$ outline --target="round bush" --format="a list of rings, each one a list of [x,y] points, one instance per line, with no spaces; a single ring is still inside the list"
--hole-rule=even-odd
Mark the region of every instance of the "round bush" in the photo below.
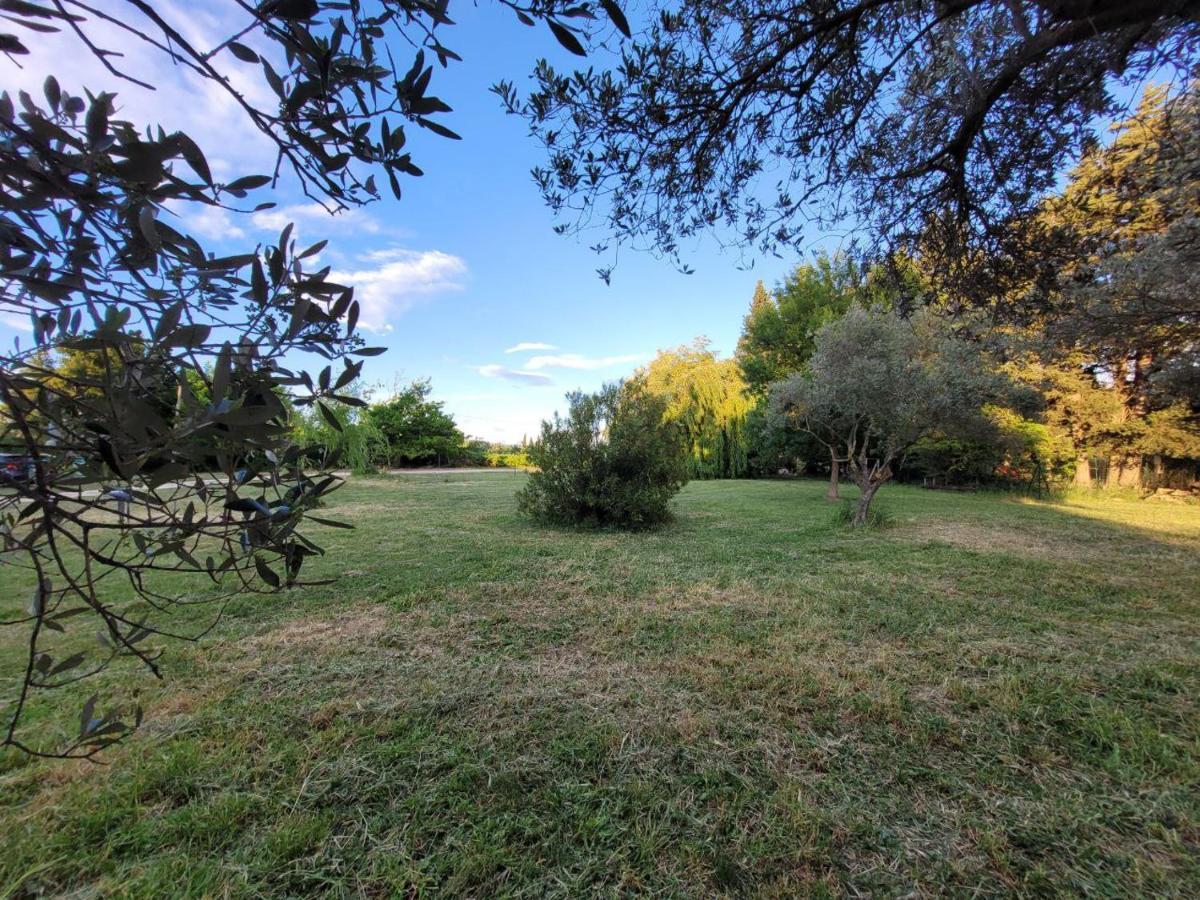
[[[687,455],[679,425],[664,421],[665,402],[630,384],[612,384],[594,394],[568,393],[569,413],[543,423],[540,439],[529,449],[529,460],[536,469],[517,496],[520,510],[540,521],[568,525],[589,524],[644,529],[669,519],[671,499],[687,481]]]

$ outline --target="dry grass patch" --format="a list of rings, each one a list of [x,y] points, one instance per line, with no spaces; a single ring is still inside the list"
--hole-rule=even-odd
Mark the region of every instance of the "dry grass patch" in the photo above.
[[[364,643],[377,644],[391,624],[392,615],[386,607],[374,604],[352,608],[333,618],[292,620],[267,632],[244,639],[239,645],[242,650],[251,654],[314,652],[325,654],[353,650]]]
[[[1113,548],[1107,541],[1081,540],[1076,536],[1025,527],[1019,530],[1006,523],[987,524],[948,519],[929,519],[905,527],[901,540],[909,543],[920,544],[938,542],[979,553],[1004,553],[1050,560],[1072,560],[1086,562],[1110,558]]]

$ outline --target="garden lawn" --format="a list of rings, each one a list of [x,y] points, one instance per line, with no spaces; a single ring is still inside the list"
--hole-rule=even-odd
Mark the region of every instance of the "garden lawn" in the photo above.
[[[513,495],[524,475],[493,473],[353,480],[322,514],[354,523],[358,530],[311,529],[329,552],[306,574],[336,577],[335,584],[239,601],[205,643],[168,648],[165,683],[106,675],[102,691],[139,692],[148,716],[141,732],[94,764],[3,759],[0,781],[0,893],[145,896],[456,896],[969,894],[1200,895],[1200,506],[1105,498],[1054,505],[888,486],[879,495],[892,527],[856,534],[834,525],[821,482],[693,482],[678,499],[676,522],[653,533],[576,532],[539,527],[517,516]],[[20,662],[20,634],[0,636],[0,672],[9,677]]]

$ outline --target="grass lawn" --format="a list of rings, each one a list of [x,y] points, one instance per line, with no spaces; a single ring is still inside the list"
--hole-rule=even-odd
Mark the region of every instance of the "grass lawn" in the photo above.
[[[851,533],[835,527],[820,482],[703,482],[684,489],[674,525],[651,534],[569,532],[538,527],[517,517],[512,495],[524,476],[504,473],[356,480],[335,497],[330,514],[356,523],[357,531],[319,530],[329,552],[309,573],[338,577],[330,586],[238,602],[214,638],[168,650],[166,683],[136,677],[149,716],[141,732],[95,765],[5,759],[0,774],[0,893],[156,896],[446,896],[977,894],[1200,895],[1200,507],[1108,499],[1051,505],[887,486],[879,496],[895,523],[883,532]],[[18,660],[19,634],[0,636],[0,670],[10,676]]]

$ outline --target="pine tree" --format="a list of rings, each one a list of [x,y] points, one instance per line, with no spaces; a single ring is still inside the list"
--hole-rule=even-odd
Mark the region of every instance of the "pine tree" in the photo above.
[[[1200,99],[1193,90],[1172,98],[1165,87],[1148,89],[1133,117],[1114,126],[1116,134],[1111,146],[1093,149],[1074,170],[1064,191],[1046,204],[1042,222],[1060,243],[1061,265],[1045,328],[1047,338],[1068,369],[1063,378],[1084,378],[1092,390],[1107,394],[1103,401],[1084,405],[1093,416],[1080,449],[1108,458],[1107,480],[1124,485],[1140,484],[1144,455],[1200,457],[1200,423],[1194,413],[1199,398],[1171,384],[1171,373],[1194,370],[1200,361],[1200,313],[1194,299],[1200,291],[1200,151]],[[1080,481],[1091,481],[1084,458],[1079,469]]]

